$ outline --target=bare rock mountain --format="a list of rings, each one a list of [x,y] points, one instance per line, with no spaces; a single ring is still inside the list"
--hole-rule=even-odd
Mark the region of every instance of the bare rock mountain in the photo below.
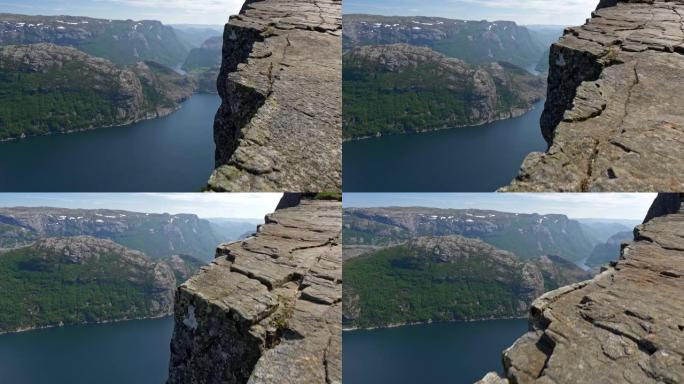
[[[26,45],[40,43],[49,43],[76,48],[91,55],[105,58],[117,64],[133,64],[139,61],[154,61],[165,65],[172,66],[182,62],[188,53],[187,47],[178,39],[173,28],[153,20],[122,20],[100,19],[76,16],[53,16],[27,15],[0,13],[0,45]]]
[[[543,134],[550,146],[546,153],[532,153],[525,159],[518,176],[504,191],[676,191],[684,189],[684,150],[680,143],[684,137],[684,106],[679,95],[684,83],[684,19],[684,1],[629,1],[603,0],[585,26],[566,29],[565,34],[551,49],[547,100],[541,122]]]
[[[623,248],[619,259],[592,280],[564,287],[546,294],[532,304],[529,315],[530,331],[503,353],[504,378],[499,378],[494,374],[488,374],[482,383],[554,384],[587,383],[684,383],[684,294],[684,272],[682,268],[684,255],[684,214],[681,207],[682,196],[678,195],[660,195],[651,209],[658,214],[635,228],[633,241]]]
[[[341,17],[341,0],[247,0],[239,15],[231,18],[224,31],[222,64],[217,84],[222,103],[216,117],[214,128],[216,148],[216,168],[208,183],[209,189],[221,191],[302,191],[309,192],[341,190]]]
[[[429,47],[447,56],[461,59],[471,64],[483,64],[499,61],[504,61],[526,68],[534,67],[543,53],[546,46],[532,31],[511,21],[462,20],[434,17],[408,17],[350,14],[344,16],[343,44],[345,51],[364,45],[384,45],[400,43]]]
[[[497,247],[514,253],[522,258],[533,258],[550,255],[555,255],[571,261],[577,261],[586,257],[593,248],[593,240],[587,236],[579,222],[570,219],[564,215],[553,215],[523,214],[473,209],[443,209],[419,207],[389,207],[385,208],[349,208],[344,210],[343,227],[345,249],[348,245],[370,247],[399,245],[415,237],[426,236],[444,236],[455,235],[478,238]]]
[[[341,383],[341,318],[342,276],[340,235],[341,225],[341,206],[340,202],[303,200],[290,202],[266,217],[266,222],[252,238],[218,246],[215,260],[177,290],[175,305],[175,327],[171,347],[171,359],[168,383],[321,383]]]
[[[155,214],[105,209],[99,210],[32,207],[16,207],[12,208],[0,208],[0,249],[23,247],[43,238],[52,237],[88,236],[109,239],[128,247],[141,251],[154,258],[162,258],[180,254],[188,254],[204,260],[210,259],[216,244],[221,241],[220,229],[213,227],[211,223],[191,214]]]

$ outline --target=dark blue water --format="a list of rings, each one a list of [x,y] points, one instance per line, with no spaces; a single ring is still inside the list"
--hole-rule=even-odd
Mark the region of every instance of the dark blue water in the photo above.
[[[473,322],[460,322],[420,325],[378,330],[343,332],[343,383],[348,384],[412,384],[416,383],[429,384],[433,383],[470,384],[479,380],[488,372],[493,371],[502,372],[501,353],[527,331],[527,321],[521,319]]]
[[[221,99],[216,95],[200,94],[183,103],[183,108],[168,116],[120,127],[114,127],[70,134],[35,137],[22,140],[0,143],[0,191],[27,192],[195,192],[205,186],[214,166],[213,120]]]
[[[170,343],[173,327],[173,319],[169,317],[162,319],[131,321],[99,325],[73,326],[33,331],[0,336],[0,383],[35,384],[124,384],[163,384],[167,378],[170,353]]]
[[[343,187],[345,192],[492,192],[512,181],[526,155],[535,151],[545,151],[547,146],[541,134],[539,120],[544,106],[540,101],[534,109],[521,117],[495,122],[481,126],[457,128],[432,132],[391,136],[343,143]]]

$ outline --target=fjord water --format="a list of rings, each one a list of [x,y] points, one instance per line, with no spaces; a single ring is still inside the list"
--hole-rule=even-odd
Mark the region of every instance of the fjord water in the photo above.
[[[488,372],[493,371],[502,372],[501,353],[527,331],[527,321],[522,319],[440,323],[399,327],[397,328],[343,332],[343,380],[345,384],[395,384],[432,383],[471,384],[479,380]]]
[[[170,354],[170,343],[174,323],[172,317],[157,319],[128,321],[106,324],[84,325],[38,330],[21,333],[0,335],[0,383],[45,384],[89,384],[93,383],[108,384],[163,384],[167,379]]]
[[[213,120],[221,100],[217,95],[199,94],[184,102],[182,108],[170,115],[125,126],[113,127],[75,133],[33,137],[21,140],[0,143],[0,191],[63,192],[195,192],[204,187],[214,167]]]
[[[423,133],[388,136],[343,143],[343,183],[345,192],[454,192],[492,192],[512,181],[526,155],[535,151],[545,151],[547,146],[541,134],[539,121],[543,108],[543,102],[538,102],[531,111],[519,117],[471,127],[463,127]]]

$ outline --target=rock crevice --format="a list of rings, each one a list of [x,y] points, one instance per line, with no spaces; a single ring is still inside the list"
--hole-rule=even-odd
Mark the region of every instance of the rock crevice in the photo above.
[[[245,2],[239,15],[233,16],[224,29],[223,58],[216,86],[223,101],[216,115],[214,128],[216,168],[209,181],[209,189],[220,191],[337,191],[341,189],[341,33],[341,0],[254,0]]]
[[[168,383],[313,383],[341,383],[341,305],[342,287],[340,235],[341,231],[341,204],[337,202],[303,200],[297,205],[281,209],[267,216],[266,221],[252,238],[219,246],[215,261],[180,287],[176,295],[175,310],[176,325],[171,346],[172,353]]]
[[[677,191],[684,188],[684,169],[681,165],[684,153],[679,143],[684,142],[684,113],[678,94],[684,83],[684,78],[678,75],[684,71],[684,24],[681,16],[684,11],[684,1],[624,1],[608,0],[602,2],[584,26],[567,28],[563,37],[551,47],[547,100],[541,122],[542,134],[550,145],[546,153],[532,153],[526,158],[516,179],[504,191]]]

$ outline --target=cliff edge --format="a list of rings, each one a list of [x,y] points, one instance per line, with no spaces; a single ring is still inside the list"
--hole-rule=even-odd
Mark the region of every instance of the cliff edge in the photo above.
[[[518,176],[504,191],[641,191],[676,192],[684,189],[684,114],[684,105],[679,94],[684,84],[684,1],[650,0],[601,0],[598,8],[584,26],[567,28],[563,37],[551,47],[547,99],[541,121],[542,132],[550,147],[546,153],[532,153],[524,161]]]
[[[503,353],[504,379],[490,372],[480,383],[500,384],[513,383],[521,384],[534,383],[555,384],[578,383],[684,383],[684,261],[684,212],[681,208],[682,195],[661,194],[654,203],[645,223],[635,228],[633,241],[623,245],[620,258],[591,280],[564,287],[546,294],[536,300],[530,308],[530,330]],[[663,216],[651,216],[659,213]]]
[[[342,29],[341,0],[247,0],[239,15],[232,17],[224,29],[222,63],[216,86],[223,101],[216,115],[214,128],[216,168],[207,184],[209,189],[219,191],[299,191],[312,192],[341,190],[341,39]]]
[[[341,229],[341,202],[303,200],[294,206],[289,204],[266,217],[266,221],[254,236],[245,240],[219,246],[216,259],[178,289],[175,300],[175,326],[171,347],[171,358],[168,383],[322,383],[341,383],[341,319],[342,267],[340,237]]]

